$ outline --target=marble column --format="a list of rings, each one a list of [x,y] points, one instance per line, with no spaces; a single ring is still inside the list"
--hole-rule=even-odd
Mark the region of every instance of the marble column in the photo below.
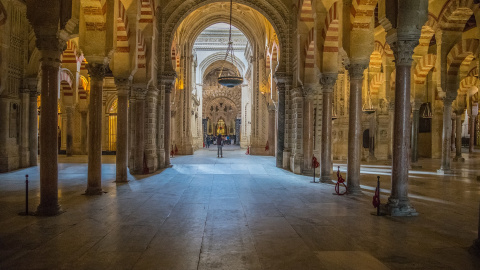
[[[130,90],[130,80],[127,78],[123,78],[115,78],[115,84],[117,88],[117,95],[118,99],[117,110],[117,139],[116,162],[116,182],[127,182],[128,174],[127,170],[128,152],[128,98]]]
[[[367,159],[369,162],[377,160],[375,156],[375,144],[376,124],[376,113],[372,113],[368,115],[369,121],[369,155]]]
[[[456,118],[455,113],[452,113],[452,121],[451,119],[452,124],[451,141],[451,152],[456,151],[456,142],[455,144],[456,138],[455,140],[456,136]]]
[[[337,78],[337,74],[323,74],[320,79],[320,83],[322,87],[323,93],[323,105],[322,122],[321,155],[321,175],[320,182],[331,182],[332,176],[332,123],[333,101],[333,92],[335,84]]]
[[[388,214],[394,216],[414,216],[419,215],[411,205],[408,196],[408,177],[410,157],[410,141],[411,129],[410,118],[411,106],[410,99],[411,91],[410,87],[411,79],[411,70],[413,50],[418,44],[418,38],[407,37],[398,37],[398,40],[389,42],[395,54],[396,76],[394,124],[393,141],[392,172],[392,183],[391,194],[385,207]]]
[[[135,155],[134,160],[134,167],[133,174],[143,174],[144,163],[145,141],[144,143],[145,135],[145,101],[147,90],[148,89],[139,87],[135,89],[136,101],[136,111],[135,118],[136,124],[135,131],[134,154]]]
[[[470,132],[469,143],[469,153],[473,153],[474,149],[475,133],[475,121],[477,117],[477,115],[472,114],[471,116],[470,114],[469,120],[470,124],[469,125]]]
[[[462,145],[462,121],[461,119],[462,115],[462,111],[460,110],[459,109],[456,113],[456,120],[455,131],[456,135],[455,142],[456,155],[454,159],[454,161],[463,162],[466,160],[462,157],[462,151],[461,153]]]
[[[285,117],[286,109],[285,105],[286,87],[286,78],[278,76],[275,77],[277,88],[278,97],[277,114],[277,120],[278,126],[277,131],[276,154],[276,167],[283,168],[283,157],[285,138]]]
[[[348,193],[352,195],[361,194],[360,180],[361,143],[362,141],[362,127],[361,123],[362,117],[362,90],[363,74],[368,65],[365,63],[357,63],[353,62],[349,67],[350,81],[350,90],[349,119],[348,142],[347,173],[347,181]]]
[[[275,156],[275,106],[271,103],[268,107],[268,135],[269,149],[267,153],[268,155]],[[239,139],[240,123],[239,123],[237,124],[236,125],[236,130],[238,130],[237,137],[237,144],[239,144]],[[236,119],[239,120],[241,119]]]
[[[49,216],[61,214],[61,208],[58,202],[58,142],[57,138],[58,116],[58,95],[59,81],[58,77],[60,64],[60,57],[65,43],[59,40],[56,35],[43,37],[37,35],[37,46],[41,55],[41,69],[42,73],[41,84],[41,109],[40,132],[40,203],[35,214]]]
[[[66,109],[67,122],[66,125],[66,156],[72,156],[73,148],[73,112],[74,110],[72,106],[67,106]]]
[[[236,145],[240,145],[241,135],[241,119],[237,119],[235,120],[236,136]],[[275,154],[275,143],[274,139],[275,137],[273,134],[273,139],[271,143],[270,148],[272,149],[273,157]],[[273,108],[273,116],[268,115],[270,116],[270,120],[273,117],[273,126],[275,131],[275,108]],[[208,126],[208,123],[207,124]]]
[[[448,91],[447,96],[443,101],[444,105],[443,116],[443,120],[442,143],[442,149],[441,168],[436,172],[439,174],[452,174],[451,165],[451,158],[450,154],[451,150],[451,140],[452,124],[451,120],[452,110],[452,103],[455,98],[448,97]]]
[[[164,134],[165,142],[164,140],[165,156],[165,167],[170,167],[171,165],[170,161],[171,141],[171,94],[172,90],[174,87],[174,82],[170,81],[165,85],[165,107]]]
[[[313,102],[314,90],[311,88],[306,88],[305,90],[303,118],[303,142],[304,170],[304,174],[308,174],[310,170],[313,173],[312,159],[314,148],[313,146],[314,142],[314,117]],[[318,170],[316,170],[316,171],[318,175]],[[319,159],[318,155],[316,158]]]
[[[88,72],[91,79],[90,101],[89,105],[88,142],[88,184],[85,193],[87,195],[99,195],[103,194],[101,186],[101,180],[102,172],[101,168],[102,162],[102,104],[103,94],[103,79],[104,81],[106,67],[104,63],[89,63],[87,66]]]
[[[38,150],[38,114],[37,99],[38,95],[36,87],[36,79],[35,82],[35,88],[30,88],[29,109],[29,153],[30,157],[29,158],[30,166],[37,166]]]
[[[411,151],[411,163],[413,164],[418,162],[418,144],[419,124],[419,106],[416,102],[412,111],[412,124]]]
[[[87,145],[88,143],[88,126],[87,122],[88,112],[87,110],[82,110],[80,111],[81,117],[81,150],[83,155],[89,154],[88,153]]]
[[[21,121],[20,119],[21,127],[21,134],[19,138],[20,162],[20,166],[24,168],[30,166],[29,157],[30,157],[29,152],[29,112],[30,108],[29,103],[30,92],[28,88],[23,88],[25,89],[21,89],[20,98],[21,96],[21,104],[20,108],[21,112]]]

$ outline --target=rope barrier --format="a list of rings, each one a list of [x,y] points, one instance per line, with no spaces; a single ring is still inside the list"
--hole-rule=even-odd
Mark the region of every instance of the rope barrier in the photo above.
[[[338,166],[337,175],[337,182],[335,186],[335,191],[337,195],[343,195],[347,194],[347,186],[345,184],[345,180],[340,173],[340,166]],[[342,184],[345,189],[345,191],[341,192],[340,191],[340,184],[341,186]]]

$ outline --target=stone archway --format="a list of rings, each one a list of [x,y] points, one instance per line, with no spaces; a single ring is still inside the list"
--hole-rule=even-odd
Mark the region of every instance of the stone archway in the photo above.
[[[279,41],[280,50],[283,55],[280,59],[279,71],[288,72],[290,68],[289,60],[292,53],[292,47],[290,43],[289,32],[290,18],[288,8],[279,0],[266,1],[250,0],[236,0],[235,3],[242,4],[252,8],[262,14],[271,23],[277,34]],[[159,10],[156,14],[170,14],[170,16],[161,17],[160,22],[163,39],[163,44],[161,52],[163,61],[160,61],[160,65],[165,64],[163,71],[173,70],[170,60],[170,44],[172,43],[176,30],[184,19],[194,11],[201,7],[214,3],[223,2],[227,2],[220,0],[211,0],[195,3],[180,1],[171,1],[163,10]]]

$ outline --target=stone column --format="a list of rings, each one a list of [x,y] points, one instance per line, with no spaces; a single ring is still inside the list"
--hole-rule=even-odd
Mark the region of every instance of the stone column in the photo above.
[[[241,133],[241,119],[237,119],[235,120],[236,138],[236,145],[240,145]],[[273,105],[273,113],[271,109],[269,112],[269,120],[272,121],[273,121],[273,132],[275,132],[275,109]],[[275,153],[275,142],[274,137],[275,139],[275,134],[273,134],[273,139],[271,142],[270,148],[272,149],[271,154],[272,152],[274,157]],[[208,125],[208,121],[207,124],[205,125]],[[273,116],[271,115],[272,113],[273,115]]]
[[[38,148],[38,112],[37,101],[38,93],[36,87],[36,79],[35,84],[30,88],[29,111],[29,153],[30,157],[29,158],[30,166],[37,166]]]
[[[165,142],[164,140],[165,156],[165,167],[170,167],[171,165],[170,161],[171,141],[171,100],[170,96],[171,96],[172,89],[174,85],[172,81],[168,81],[170,82],[165,85],[165,116],[164,125],[165,125],[164,129],[165,135],[164,134]]]
[[[361,194],[360,181],[360,169],[361,153],[362,131],[361,121],[362,119],[362,90],[363,74],[368,65],[364,63],[357,63],[353,62],[349,68],[350,80],[350,93],[349,116],[348,145],[347,170],[347,181],[348,193],[354,195]]]
[[[41,55],[41,69],[42,73],[41,84],[41,109],[40,132],[40,203],[37,209],[37,215],[44,215],[49,216],[61,214],[61,208],[58,202],[58,142],[57,138],[58,116],[58,92],[59,82],[58,78],[60,62],[60,57],[65,43],[59,40],[56,34],[49,36],[37,36],[37,46]]]
[[[420,104],[418,103],[414,103],[414,107],[412,111],[412,116],[413,114],[412,121],[412,129],[411,150],[411,163],[413,164],[418,162],[418,143],[419,123],[419,108]]]
[[[304,127],[303,132],[303,138],[304,160],[304,174],[308,174],[311,170],[313,175],[312,159],[314,147],[313,146],[314,123],[313,96],[314,90],[311,88],[305,88],[304,99],[303,126]],[[316,157],[317,159],[320,157]],[[318,175],[318,169],[317,171]]]
[[[323,89],[323,105],[322,122],[321,155],[321,182],[331,182],[332,176],[332,128],[333,96],[333,92],[335,84],[337,78],[337,74],[323,74],[320,79],[320,83]]]
[[[462,145],[462,121],[461,119],[462,115],[462,111],[460,110],[459,109],[456,113],[456,121],[455,129],[456,137],[455,141],[456,147],[455,146],[456,151],[456,155],[454,159],[454,161],[463,162],[466,160],[462,157],[462,151],[461,153]]]
[[[29,121],[29,112],[30,108],[29,103],[30,92],[28,88],[24,88],[26,89],[21,89],[21,108],[20,106],[21,112],[21,134],[19,138],[20,150],[20,166],[24,168],[29,167],[30,163],[29,158],[30,157],[29,150],[29,128],[30,130]]]
[[[375,156],[375,145],[376,125],[376,113],[370,113],[372,114],[368,115],[369,121],[369,155],[367,159],[370,163],[370,161],[375,161],[377,160]]]
[[[105,71],[106,67],[104,63],[89,63],[87,66],[88,72],[91,79],[90,101],[89,106],[88,142],[88,183],[85,195],[99,195],[103,194],[101,186],[101,180],[102,172],[101,168],[102,162],[102,104],[103,92],[103,80],[105,76]]]
[[[118,104],[117,107],[117,139],[116,162],[116,182],[127,182],[128,174],[127,170],[128,152],[128,98],[130,90],[130,82],[128,78],[115,78],[115,82],[117,89]]]
[[[72,106],[67,106],[66,109],[67,122],[66,127],[66,156],[72,156],[73,148],[73,112],[74,110]]]
[[[268,155],[275,156],[275,106],[271,103],[268,107],[268,138],[269,146]],[[238,131],[237,136],[237,144],[239,144],[240,132],[240,123],[236,124],[236,131]],[[236,120],[240,121],[240,118]]]
[[[451,141],[451,151],[456,151],[456,133],[456,116],[454,112],[452,115],[452,121],[451,119],[452,124]]]
[[[475,133],[475,122],[477,115],[471,114],[469,118],[470,125],[469,126],[470,131],[469,146],[469,153],[473,153],[474,149]]]
[[[408,196],[408,176],[410,157],[410,137],[411,131],[410,116],[411,108],[410,97],[411,91],[410,87],[411,79],[411,70],[413,50],[418,44],[418,33],[412,36],[400,36],[396,39],[389,42],[395,54],[396,76],[394,125],[393,140],[392,173],[392,184],[391,195],[388,200],[386,207],[387,213],[393,216],[415,216],[419,214],[416,211],[410,204]]]
[[[277,109],[278,107],[277,116],[277,120],[278,126],[277,130],[276,157],[276,167],[283,168],[283,157],[285,138],[285,117],[286,109],[285,105],[286,85],[287,78],[275,75],[275,78],[277,86],[278,96],[278,102]]]
[[[135,118],[136,124],[135,131],[134,154],[135,155],[134,162],[134,167],[133,174],[143,174],[145,142],[144,143],[145,133],[145,100],[147,89],[145,88],[135,88],[136,102],[136,111]]]
[[[442,144],[442,149],[441,168],[436,172],[439,174],[451,174],[452,172],[450,164],[451,162],[450,151],[451,153],[451,140],[452,124],[451,120],[452,110],[452,103],[455,98],[449,97],[449,92],[447,92],[447,97],[443,101],[444,105],[443,118]]]
[[[80,111],[81,117],[81,150],[84,155],[88,154],[87,143],[88,145],[88,134],[87,136],[88,128],[87,119],[88,115],[88,111],[84,110],[82,110]]]

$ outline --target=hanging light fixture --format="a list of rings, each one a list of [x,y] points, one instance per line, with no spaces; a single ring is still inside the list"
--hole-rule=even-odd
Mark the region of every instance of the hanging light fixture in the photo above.
[[[235,62],[234,51],[232,37],[232,16],[233,4],[233,0],[231,0],[230,3],[230,19],[229,40],[228,45],[223,65],[220,73],[218,79],[218,83],[229,88],[239,85],[243,83],[243,78],[239,72],[238,69],[235,69],[235,74],[233,75],[223,74],[224,72],[224,66],[230,56],[230,61],[233,65]]]
[[[373,108],[372,99],[371,101],[370,84],[369,69],[368,67],[367,80],[367,99],[365,103],[364,104],[362,109],[364,113],[369,114],[375,113],[375,109]]]

